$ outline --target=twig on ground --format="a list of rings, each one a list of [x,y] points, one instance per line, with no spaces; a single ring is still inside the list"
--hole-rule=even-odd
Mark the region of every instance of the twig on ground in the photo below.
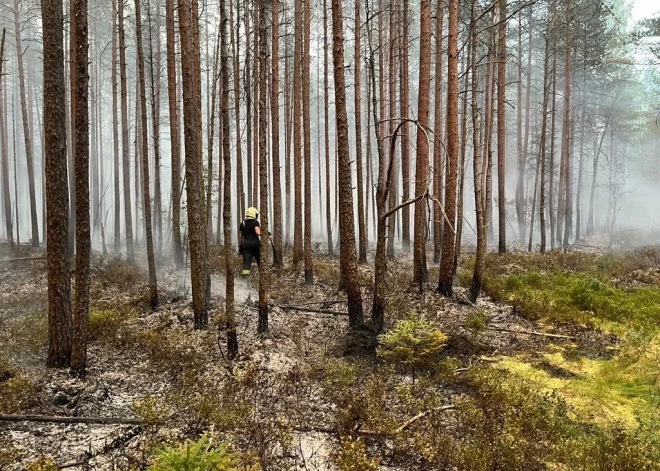
[[[30,422],[39,422],[62,423],[69,424],[78,423],[101,424],[134,425],[140,425],[144,424],[144,421],[140,419],[104,417],[81,417],[61,416],[39,415],[0,414],[0,421],[15,422],[21,422],[25,421]]]
[[[512,333],[539,336],[553,338],[572,340],[575,340],[575,337],[566,335],[547,333],[535,331],[523,330],[516,330],[504,328],[487,327],[487,330],[495,331]]]

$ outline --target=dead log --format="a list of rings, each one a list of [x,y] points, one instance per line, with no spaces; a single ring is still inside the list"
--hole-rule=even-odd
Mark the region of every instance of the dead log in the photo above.
[[[18,262],[31,261],[39,261],[46,260],[46,259],[45,255],[44,257],[34,257],[16,258],[0,260],[0,262],[14,263]]]
[[[336,316],[348,316],[348,313],[344,312],[340,312],[331,310],[321,309],[317,309],[307,308],[303,306],[295,306],[286,305],[282,306],[275,306],[284,310],[288,310],[304,312],[323,314],[328,314]]]
[[[3,414],[0,414],[0,421],[11,422],[41,422],[56,423],[73,424],[77,423],[98,424],[137,425],[141,425],[145,423],[141,419],[106,417],[83,417],[61,416],[37,415]]]

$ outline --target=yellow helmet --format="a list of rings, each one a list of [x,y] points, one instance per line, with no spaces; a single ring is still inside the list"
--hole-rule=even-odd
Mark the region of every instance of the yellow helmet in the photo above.
[[[248,219],[256,219],[259,214],[259,211],[254,207],[250,207],[246,210],[245,214],[245,218]]]

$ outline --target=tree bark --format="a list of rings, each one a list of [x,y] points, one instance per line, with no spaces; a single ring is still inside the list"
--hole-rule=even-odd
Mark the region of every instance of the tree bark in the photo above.
[[[472,0],[470,25],[471,63],[471,107],[473,151],[473,173],[477,238],[477,247],[472,279],[470,289],[470,300],[475,303],[482,289],[484,257],[486,249],[486,220],[484,212],[484,200],[482,194],[483,189],[482,180],[482,161],[483,157],[480,139],[481,135],[481,127],[478,110],[478,77],[476,53],[477,48],[476,35],[475,0]]]
[[[184,127],[187,204],[188,226],[188,237],[190,249],[191,269],[191,283],[193,299],[194,323],[195,330],[206,328],[208,321],[208,278],[206,251],[206,236],[204,214],[203,180],[201,164],[201,148],[202,142],[200,67],[197,0],[178,0],[180,41],[181,45],[181,60],[183,79]]]
[[[36,193],[35,186],[33,144],[30,130],[26,91],[26,81],[24,69],[23,56],[24,52],[22,46],[21,35],[21,28],[19,20],[19,0],[14,0],[14,13],[15,37],[17,52],[17,66],[18,70],[21,106],[26,159],[27,163],[29,200],[30,200],[31,237],[32,247],[39,247],[40,243],[39,231],[36,204]]]
[[[443,128],[442,115],[442,73],[443,61],[442,61],[444,9],[441,2],[437,3],[436,14],[435,75],[434,118],[434,132],[435,136],[433,150],[433,155],[434,159],[433,170],[434,185],[433,192],[441,203],[443,196],[444,174],[442,161],[443,155],[443,145],[442,132]],[[443,231],[444,227],[440,208],[435,204],[433,216],[434,223],[433,227],[434,239],[434,263],[439,263],[442,249]]]
[[[123,0],[118,0],[118,24],[120,67],[121,104],[122,126],[122,157],[123,177],[124,205],[127,259],[130,264],[134,263],[134,246],[132,216],[130,178],[129,137],[127,91],[125,30],[124,25],[124,7]]]
[[[158,294],[154,250],[152,216],[150,190],[149,149],[148,129],[147,118],[145,64],[142,37],[141,0],[135,0],[137,56],[138,63],[139,77],[141,120],[142,172],[142,184],[144,221],[145,227],[149,276],[150,296],[150,303],[153,310],[158,306]]]
[[[5,110],[6,102],[3,98],[6,94],[6,87],[3,87],[3,70],[4,50],[6,31],[3,27],[2,39],[0,46],[0,151],[2,154],[1,166],[2,164],[2,185],[3,203],[5,222],[6,235],[11,249],[14,239],[13,230],[10,188],[9,179],[9,164],[8,147],[6,130],[7,126]]]
[[[409,0],[403,0],[401,43],[401,67],[400,74],[401,78],[400,87],[401,115],[401,119],[405,120],[409,118],[409,47],[408,43],[409,39]],[[402,195],[402,200],[407,201],[410,197],[410,141],[409,128],[408,124],[404,124],[401,130],[401,160],[403,188]],[[402,209],[401,219],[402,227],[402,249],[404,253],[409,253],[410,249],[410,207],[408,205]],[[415,218],[415,238],[417,229],[417,221]],[[419,128],[417,131],[419,143]],[[419,147],[416,154],[419,156]],[[430,60],[430,49],[428,55]],[[420,183],[417,179],[416,185]],[[420,74],[420,84],[422,79]],[[417,211],[417,205],[414,210]],[[413,258],[417,257],[416,253]]]
[[[365,224],[364,191],[363,168],[362,129],[361,106],[361,33],[360,2],[355,0],[354,39],[354,86],[355,108],[355,135],[356,155],[358,215],[358,263],[367,263],[367,248],[368,244],[367,235],[367,228]]]
[[[505,94],[506,80],[506,0],[498,0],[499,14],[498,39],[497,89],[498,99],[497,111],[498,133],[498,225],[499,229],[498,242],[498,253],[502,254],[506,252],[506,213],[505,186],[506,136],[506,116],[505,112],[506,102]]]
[[[271,58],[272,62],[271,67],[271,106],[272,148],[271,152],[272,156],[273,196],[273,229],[274,263],[276,267],[281,268],[283,251],[282,246],[282,202],[281,179],[280,148],[279,132],[280,128],[279,111],[279,0],[272,0],[272,46]]]
[[[339,219],[341,244],[340,249],[340,269],[348,300],[349,324],[352,328],[361,327],[363,320],[361,289],[357,275],[357,266],[355,248],[355,241],[353,199],[349,151],[348,126],[346,103],[344,60],[344,46],[342,18],[342,0],[332,0],[333,59],[335,83],[335,97],[339,176],[339,203],[342,210]]]
[[[76,192],[76,251],[75,274],[75,300],[73,314],[73,338],[70,365],[72,374],[84,377],[87,358],[87,330],[90,296],[90,282],[89,278],[91,249],[90,228],[89,145],[89,115],[88,26],[88,9],[87,0],[74,0],[71,7],[73,23],[71,33],[75,38],[72,62],[75,68],[75,87],[72,91],[72,105],[75,110],[74,119],[74,132]]]
[[[180,170],[181,166],[180,159],[180,138],[178,108],[177,100],[176,67],[175,34],[174,5],[174,0],[166,0],[165,8],[166,12],[167,64],[168,94],[171,152],[171,188],[172,210],[172,240],[175,265],[180,270],[183,266],[183,255],[180,218],[181,211],[180,192]]]
[[[48,282],[48,311],[49,345],[46,365],[50,367],[65,367],[69,365],[72,345],[72,324],[70,298],[70,287],[68,249],[68,219],[69,215],[67,175],[66,124],[65,89],[64,78],[63,6],[61,0],[43,0],[41,4],[43,33],[44,113],[45,149],[46,162],[47,222],[48,243],[47,248]]]
[[[304,147],[304,165],[305,171],[304,194],[304,246],[305,284],[311,285],[313,283],[312,244],[311,238],[312,216],[311,177],[311,148],[310,125],[310,45],[311,11],[310,0],[303,0],[303,42],[302,47],[303,51],[302,64],[302,116]]]
[[[228,357],[233,359],[238,355],[239,347],[236,329],[234,299],[234,280],[233,253],[231,241],[231,218],[232,214],[231,201],[231,166],[230,143],[229,108],[229,63],[227,39],[228,22],[226,12],[226,0],[221,0],[220,4],[221,24],[221,78],[222,82],[221,111],[221,120],[223,129],[222,136],[222,154],[224,161],[224,188],[223,211],[224,248],[226,289],[225,294],[225,312],[227,335],[227,343]]]
[[[268,170],[267,147],[268,118],[267,101],[267,86],[268,28],[267,7],[271,0],[259,0],[258,7],[258,18],[259,74],[258,78],[259,94],[259,124],[258,128],[259,146],[259,163],[261,234],[261,260],[259,266],[259,291],[258,314],[258,333],[264,333],[268,331],[268,297],[269,269],[268,264],[269,242],[268,209]]]
[[[330,171],[330,155],[329,132],[329,82],[328,78],[329,74],[328,59],[328,41],[327,8],[327,0],[323,0],[323,28],[324,32],[323,37],[324,59],[324,155],[325,159],[326,213],[327,240],[328,244],[328,255],[332,257],[334,253],[332,230],[331,201],[331,193],[330,188],[331,184]]]
[[[430,79],[431,45],[431,7],[430,0],[421,0],[420,7],[420,46],[418,100],[418,121],[416,145],[417,149],[416,160],[416,174],[415,197],[419,197],[428,191],[428,178],[429,144],[424,128],[429,128]],[[421,285],[427,281],[428,275],[426,260],[427,214],[427,203],[424,199],[420,199],[415,204],[414,250],[413,259],[414,272],[413,283]]]
[[[454,223],[456,216],[456,200],[458,145],[458,58],[458,16],[459,0],[448,0],[448,24],[449,28],[448,43],[447,113],[446,125],[447,145],[447,163],[445,205],[446,214],[448,221],[442,222],[445,226],[438,287],[438,292],[446,296],[451,296],[453,291],[453,279],[452,274],[455,234],[449,234],[452,229],[448,222]]]
[[[294,43],[293,97],[293,151],[294,159],[293,163],[294,169],[294,195],[295,199],[294,218],[293,259],[294,266],[298,268],[303,256],[303,208],[302,177],[301,173],[302,169],[302,157],[301,153],[302,149],[301,122],[302,80],[302,51],[303,21],[302,0],[294,0],[295,8]]]
[[[115,253],[120,252],[121,210],[120,181],[119,166],[120,168],[119,147],[118,101],[117,78],[117,7],[115,1],[112,6],[113,23],[112,25],[111,60],[112,104],[112,121],[113,143],[113,160],[114,190],[114,239],[113,248]]]
[[[154,175],[154,226],[156,230],[157,240],[157,257],[162,258],[163,235],[162,218],[161,184],[160,167],[160,55],[160,21],[156,21],[156,53],[154,58],[154,49],[152,17],[149,2],[147,2],[147,9],[149,33],[149,62],[151,101],[151,112],[153,135]],[[160,18],[159,13],[155,17]]]

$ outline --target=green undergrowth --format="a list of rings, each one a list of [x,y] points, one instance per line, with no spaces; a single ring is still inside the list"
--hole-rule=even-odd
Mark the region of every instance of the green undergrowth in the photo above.
[[[616,347],[598,346],[604,351],[613,349],[615,354],[599,354],[588,358],[581,355],[581,335],[573,342],[566,342],[559,346],[550,345],[548,351],[501,358],[496,367],[508,370],[513,377],[535,384],[545,392],[560,392],[582,419],[604,423],[616,421],[629,428],[634,428],[640,420],[652,420],[660,410],[660,285],[654,281],[660,265],[660,250],[653,247],[633,251],[603,254],[569,253],[488,255],[485,263],[484,292],[495,300],[511,304],[518,315],[541,324],[595,336],[592,342],[599,343],[598,330],[617,337]],[[473,260],[468,260],[462,273],[462,281],[467,281]]]

